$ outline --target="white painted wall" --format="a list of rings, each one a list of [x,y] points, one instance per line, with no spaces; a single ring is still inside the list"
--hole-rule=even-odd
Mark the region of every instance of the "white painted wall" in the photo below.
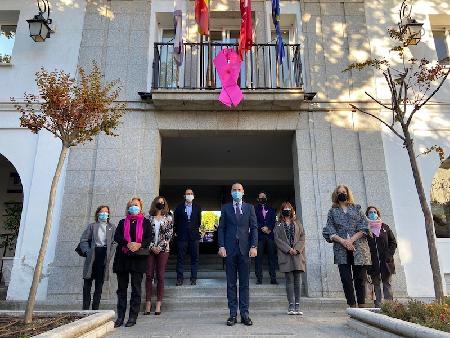
[[[434,292],[423,218],[411,171],[407,154],[402,147],[401,141],[384,127],[383,132],[383,140],[396,226],[401,262],[405,269],[408,294],[415,297],[434,297]],[[440,93],[417,115],[413,128],[416,151],[438,144],[444,148],[448,155],[450,151],[450,80],[447,80]],[[398,20],[398,10],[401,2],[395,1],[376,0],[366,3],[366,16],[372,53],[372,57],[379,58],[388,55],[390,46],[386,34],[387,28],[395,25]],[[413,16],[419,21],[424,22],[425,33],[420,44],[410,48],[412,54],[417,58],[425,57],[430,60],[437,60],[428,14],[443,14],[450,15],[450,8],[444,8],[440,0],[414,1]],[[418,160],[425,190],[429,199],[433,176],[440,164],[437,155],[431,154],[427,156],[421,156]],[[438,252],[440,260],[442,274],[450,272],[450,242],[443,240],[438,240]],[[377,97],[382,98],[389,98],[389,92],[383,82],[383,78],[377,77]]]
[[[61,142],[45,131],[35,135],[19,126],[19,116],[9,102],[9,97],[16,97],[19,101],[24,92],[37,93],[34,80],[36,72],[42,67],[49,70],[60,69],[75,75],[82,33],[86,3],[85,0],[51,0],[52,11],[51,15],[56,33],[43,43],[35,43],[29,36],[27,20],[37,13],[36,0],[1,0],[0,10],[19,10],[20,14],[13,52],[11,65],[0,67],[0,151],[16,168],[21,178],[24,191],[24,206],[11,279],[7,300],[23,300],[27,299],[35,262],[39,251],[46,214],[49,189],[60,151]],[[47,252],[44,269],[45,274],[49,263],[53,262],[59,219],[59,214],[64,183],[64,173],[59,186],[52,232]],[[47,279],[43,278],[38,291],[38,299],[46,298]]]

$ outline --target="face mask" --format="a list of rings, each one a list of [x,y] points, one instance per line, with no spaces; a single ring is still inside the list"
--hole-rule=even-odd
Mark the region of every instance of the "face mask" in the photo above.
[[[282,212],[282,216],[287,217],[291,215],[291,209],[283,209]]]
[[[134,206],[130,206],[128,209],[129,214],[133,215],[137,215],[140,211],[140,208],[138,206],[132,205]]]
[[[98,213],[98,219],[101,221],[107,221],[109,216],[109,213],[105,212],[102,212]]]
[[[347,201],[347,194],[345,193],[339,193],[337,197],[339,198],[337,199],[341,202],[343,202]]]
[[[194,195],[186,195],[185,198],[186,201],[190,203],[194,200]]]
[[[231,193],[233,200],[238,201],[240,201],[241,200],[243,195],[242,192],[238,191],[234,191]]]
[[[259,198],[259,203],[263,204],[267,202],[267,198]]]
[[[377,220],[378,216],[376,212],[369,212],[368,217],[368,218],[373,221]]]
[[[155,207],[159,210],[163,210],[165,207],[165,203],[164,203],[159,202],[155,204]]]

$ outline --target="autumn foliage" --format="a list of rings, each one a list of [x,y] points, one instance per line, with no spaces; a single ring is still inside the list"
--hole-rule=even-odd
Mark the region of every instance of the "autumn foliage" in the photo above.
[[[36,134],[44,128],[62,140],[63,146],[69,147],[89,141],[102,131],[108,135],[114,135],[114,130],[118,125],[125,110],[125,105],[121,103],[116,103],[120,90],[118,80],[103,84],[103,77],[97,65],[94,63],[92,73],[87,73],[81,66],[78,71],[78,80],[63,71],[55,71],[49,72],[42,68],[36,75],[36,80],[39,90],[39,95],[25,94],[24,105],[17,104],[16,108],[21,114],[20,122],[22,127],[26,127]],[[13,102],[17,101],[12,97]]]

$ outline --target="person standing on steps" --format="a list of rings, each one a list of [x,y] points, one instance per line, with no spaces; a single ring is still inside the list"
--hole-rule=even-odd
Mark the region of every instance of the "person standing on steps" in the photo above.
[[[236,183],[232,185],[231,192],[233,202],[226,204],[222,207],[218,230],[219,256],[226,258],[227,296],[230,315],[227,321],[227,326],[234,326],[237,322],[237,317],[238,303],[242,323],[248,326],[253,325],[252,321],[249,316],[249,285],[250,257],[257,257],[258,231],[255,210],[253,205],[243,202],[244,189],[241,183]],[[237,280],[239,277],[239,299],[237,291]]]
[[[257,279],[256,284],[262,284],[263,276],[263,260],[265,248],[267,248],[267,253],[269,266],[270,284],[278,284],[276,278],[276,256],[273,231],[276,219],[276,211],[267,203],[267,194],[263,192],[258,193],[257,205],[255,206],[258,228],[258,254],[255,260],[255,274]]]
[[[141,288],[143,276],[146,270],[147,260],[151,238],[151,232],[150,221],[143,216],[143,200],[137,197],[133,197],[127,204],[126,217],[119,222],[114,237],[115,242],[118,244],[113,265],[113,272],[117,274],[118,289],[117,290],[118,301],[117,306],[117,319],[114,326],[118,327],[123,325],[127,304],[127,293],[128,285],[131,284],[131,295],[130,302],[129,317],[125,327],[135,326],[141,303]]]
[[[95,288],[92,300],[92,310],[98,310],[100,303],[102,293],[102,289],[104,281],[109,281],[110,267],[110,263],[111,259],[114,254],[115,245],[114,240],[115,226],[110,223],[110,211],[109,207],[105,205],[100,205],[95,212],[95,222],[88,225],[81,236],[80,243],[80,249],[86,256],[83,271],[83,277],[84,281],[83,290],[83,310],[89,310],[91,302],[91,290],[93,281],[95,280]]]
[[[200,206],[193,202],[194,198],[194,193],[192,189],[187,188],[184,195],[185,201],[177,206],[174,213],[174,233],[176,238],[178,250],[176,268],[177,277],[176,286],[182,286],[184,279],[184,261],[186,253],[189,250],[191,266],[191,275],[190,279],[191,285],[196,285],[199,260],[199,246],[200,236],[201,214],[202,211]]]
[[[278,220],[274,230],[275,241],[278,251],[278,259],[280,271],[285,273],[286,283],[286,290],[288,301],[288,315],[304,315],[300,308],[301,276],[305,269],[305,235],[303,225],[297,220],[295,211],[289,201],[282,203]]]

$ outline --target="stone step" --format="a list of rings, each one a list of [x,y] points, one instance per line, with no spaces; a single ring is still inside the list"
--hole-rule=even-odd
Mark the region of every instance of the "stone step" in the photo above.
[[[223,296],[213,296],[177,298],[173,299],[168,297],[164,299],[163,306],[163,310],[180,311],[196,310],[203,311],[220,311],[227,312],[227,301],[225,293]],[[347,305],[344,299],[311,298],[303,297],[301,300],[301,305],[303,309],[316,310],[330,310],[345,309]],[[254,297],[250,297],[250,308],[253,310],[284,310],[287,306],[287,301],[285,296],[280,295],[278,296]],[[81,299],[73,302],[61,304],[57,304],[46,302],[37,302],[35,310],[66,310],[81,309],[82,305]],[[26,307],[26,302],[0,301],[0,309],[5,310],[22,310]],[[116,299],[102,299],[100,309],[110,309],[115,310],[116,306]]]

